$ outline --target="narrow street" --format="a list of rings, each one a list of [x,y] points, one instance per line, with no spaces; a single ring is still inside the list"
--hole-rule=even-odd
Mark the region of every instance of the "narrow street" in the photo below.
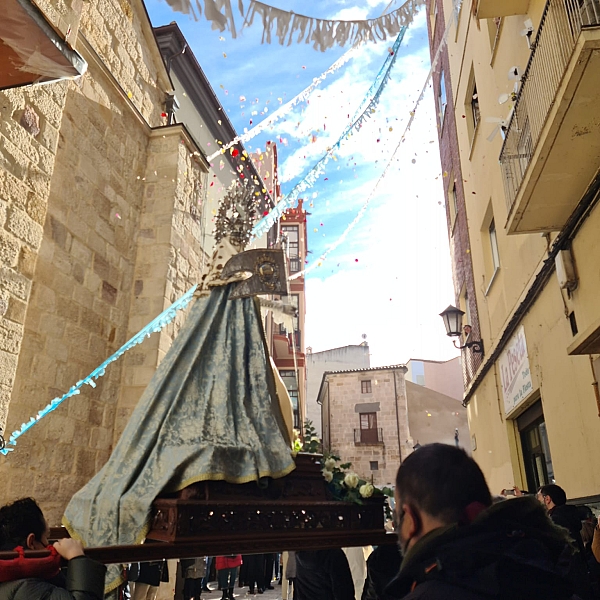
[[[282,586],[277,584],[275,581],[273,584],[274,590],[267,590],[262,594],[255,593],[250,595],[248,586],[242,588],[236,587],[234,591],[234,598],[238,598],[241,600],[249,599],[264,600],[282,600]],[[207,599],[212,600],[219,600],[221,597],[221,592],[218,591],[216,582],[211,582],[208,587],[215,590],[210,593],[204,593],[202,597],[205,600]]]

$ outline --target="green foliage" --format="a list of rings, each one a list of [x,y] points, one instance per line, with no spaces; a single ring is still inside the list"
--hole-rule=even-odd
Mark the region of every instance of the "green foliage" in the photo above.
[[[317,432],[311,420],[306,420],[304,427],[304,443],[302,447],[302,452],[316,454],[321,452],[322,448],[321,440],[317,437]]]

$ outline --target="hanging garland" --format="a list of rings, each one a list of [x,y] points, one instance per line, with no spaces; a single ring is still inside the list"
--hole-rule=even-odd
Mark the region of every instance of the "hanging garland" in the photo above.
[[[281,45],[290,45],[294,43],[312,43],[315,49],[324,51],[336,45],[343,46],[347,44],[355,45],[367,41],[383,40],[398,34],[402,28],[409,25],[420,8],[425,5],[425,0],[408,0],[396,10],[374,19],[354,20],[335,20],[321,19],[297,14],[292,11],[285,11],[256,0],[251,0],[248,9],[245,11],[243,0],[238,0],[237,5],[243,20],[243,26],[251,26],[257,17],[262,21],[263,29],[262,43],[271,43],[275,36]],[[166,0],[173,10],[190,15],[196,19],[203,14],[206,19],[211,21],[213,29],[218,29],[222,32],[227,29],[233,38],[237,38],[237,30],[231,0],[195,0],[195,7],[190,0]]]
[[[331,74],[335,72],[351,59],[356,53],[359,47],[358,45],[349,50],[318,77],[306,88],[291,100],[251,129],[243,134],[237,136],[225,145],[219,150],[207,157],[209,162],[216,158],[240,142],[244,143],[252,139],[285,116],[298,104],[307,100],[315,88]]]
[[[197,286],[194,286],[134,336],[86,377],[75,384],[61,397],[55,398],[27,422],[22,424],[18,430],[13,431],[6,443],[0,435],[0,454],[6,455],[15,449],[5,447],[5,443],[15,447],[18,439],[26,432],[70,397],[80,394],[81,388],[85,385],[96,387],[95,381],[104,375],[108,366],[133,347],[140,344],[153,333],[160,331],[174,319],[178,311],[185,309],[192,299]],[[278,213],[278,219],[285,209],[293,204],[300,194],[313,184],[308,185],[309,181],[319,176],[314,174],[326,164],[333,155],[333,151],[355,130],[359,129],[369,115],[369,110],[376,106],[388,80],[390,72],[396,60],[397,52],[406,31],[405,26],[400,32],[392,50],[367,95],[368,98],[375,87],[379,86],[365,108],[357,118],[353,119],[336,144],[313,168],[307,177],[298,184],[290,194],[280,201],[271,213],[258,222],[252,232],[253,236],[260,236],[264,227],[268,230],[272,226],[273,222],[266,226],[271,215]],[[397,147],[367,200],[353,221],[335,243],[326,250],[319,260],[300,272],[288,278],[295,279],[312,270],[345,240],[348,234],[363,216],[377,188],[387,173],[414,118],[414,114],[424,95],[427,86],[436,67],[442,47],[446,43],[448,34],[453,22],[451,18],[435,57],[429,75],[413,110],[408,124]],[[457,0],[454,9],[454,17],[457,21],[462,0]],[[168,0],[171,5],[179,3],[182,9],[189,0]],[[422,0],[415,0],[415,4],[422,4]],[[412,3],[408,2],[402,7]]]
[[[395,158],[414,120],[417,109],[424,97],[427,88],[438,65],[443,47],[447,44],[447,41],[451,28],[455,21],[458,25],[458,18],[463,0],[456,0],[451,17],[448,23],[433,60],[431,66],[424,84],[413,108],[410,112],[410,117],[399,141],[384,170],[378,179],[374,187],[354,219],[335,242],[329,246],[319,258],[304,269],[292,275],[288,279],[293,280],[303,276],[320,266],[327,256],[341,245],[345,240],[349,234],[363,217],[379,186],[388,173]]]
[[[22,424],[20,428],[11,434],[6,444],[15,446],[18,438],[30,429],[44,417],[53,411],[70,397],[80,394],[80,390],[85,384],[95,389],[96,385],[95,380],[103,376],[108,365],[120,358],[124,353],[142,342],[153,333],[161,331],[167,325],[172,322],[178,311],[185,309],[192,298],[197,286],[194,286],[180,298],[129,340],[119,349],[86,377],[75,384],[61,397],[55,398],[26,423]],[[5,455],[14,450],[14,448],[1,447],[0,453]]]
[[[286,209],[292,207],[302,193],[311,188],[325,171],[325,167],[345,140],[361,128],[374,111],[389,80],[391,71],[397,58],[397,54],[407,28],[405,27],[401,31],[386,59],[375,80],[349,124],[344,130],[338,140],[312,168],[309,172],[269,213],[256,223],[252,231],[253,238],[261,237],[280,219]]]

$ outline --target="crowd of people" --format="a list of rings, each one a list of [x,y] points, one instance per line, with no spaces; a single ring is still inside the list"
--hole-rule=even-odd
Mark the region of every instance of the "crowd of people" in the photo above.
[[[515,489],[493,497],[478,464],[459,447],[432,443],[421,447],[404,460],[397,473],[394,502],[394,525],[398,543],[376,547],[366,559],[363,549],[330,549],[273,554],[235,555],[181,559],[179,573],[183,581],[182,600],[197,600],[218,590],[211,586],[213,567],[222,600],[230,600],[243,594],[259,594],[280,584],[284,600],[523,600],[600,600],[600,523],[589,508],[568,504],[565,491],[556,484],[541,486],[535,495]],[[0,561],[0,600],[100,600],[104,595],[104,566],[85,557],[81,543],[71,538],[48,545],[49,528],[41,510],[33,499],[25,498],[0,508],[0,550],[15,550],[19,557]],[[135,600],[154,600],[161,582],[170,579],[166,561],[131,565],[127,571],[128,596]],[[24,550],[38,550],[50,548],[44,557],[25,557]]]

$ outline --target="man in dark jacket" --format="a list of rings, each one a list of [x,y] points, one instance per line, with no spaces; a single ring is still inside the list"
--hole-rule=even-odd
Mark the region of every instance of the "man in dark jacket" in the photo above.
[[[361,600],[394,600],[385,591],[390,582],[397,576],[400,568],[402,558],[397,544],[387,544],[379,546],[372,552],[367,560],[367,575],[363,589]]]
[[[25,498],[0,508],[0,550],[12,550],[18,548],[26,550],[51,550],[51,556],[42,559],[30,558],[21,558],[11,561],[0,561],[0,600],[102,600],[104,595],[105,566],[85,557],[82,544],[74,539],[62,539],[50,547],[48,541],[49,529],[41,510],[33,498]],[[68,561],[66,580],[59,571],[61,557]]]
[[[408,457],[399,468],[395,491],[397,532],[404,557],[399,575],[386,590],[390,597],[408,600],[534,600],[568,600],[573,596],[573,586],[567,574],[573,550],[569,544],[564,531],[554,526],[539,503],[532,496],[518,497],[492,505],[491,495],[480,468],[462,449],[442,444],[431,444],[420,448]]]
[[[588,600],[592,599],[591,582],[585,557],[585,550],[581,535],[582,524],[579,507],[572,505],[568,505],[565,490],[556,484],[549,484],[539,488],[536,497],[545,507],[553,523],[568,530],[577,550],[571,565],[570,576],[574,582],[577,595],[583,600]]]
[[[355,593],[352,575],[346,556],[340,548],[331,550],[309,551],[296,552],[296,576],[295,585],[297,589],[297,600],[355,600]]]

